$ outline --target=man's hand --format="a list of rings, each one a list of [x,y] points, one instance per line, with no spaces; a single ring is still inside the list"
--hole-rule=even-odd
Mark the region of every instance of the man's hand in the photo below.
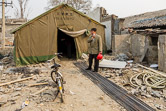
[[[92,36],[93,40],[95,37],[96,36]]]
[[[92,38],[95,38],[95,35],[97,34],[92,34]]]

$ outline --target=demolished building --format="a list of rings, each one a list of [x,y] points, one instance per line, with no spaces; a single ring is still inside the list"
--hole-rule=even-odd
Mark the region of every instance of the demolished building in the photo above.
[[[162,10],[160,11],[150,12],[138,15],[123,18],[124,20],[122,28],[119,28],[119,32],[121,33],[115,35],[114,38],[115,45],[114,43],[113,46],[113,50],[114,54],[125,53],[130,53],[133,57],[136,62],[141,62],[145,61],[149,64],[158,64],[159,66],[159,70],[164,71],[166,71],[165,56],[165,47],[166,40],[165,42],[166,34],[166,10]]]
[[[14,53],[16,65],[24,65],[42,62],[52,58],[53,56],[54,58],[54,53],[61,52],[65,55],[79,58],[82,54],[82,53],[86,53],[88,48],[87,39],[88,39],[89,31],[91,28],[96,27],[98,31],[97,32],[102,38],[103,43],[103,47],[104,47],[105,41],[105,26],[80,12],[65,4],[62,4],[44,13],[23,25],[19,27],[15,30],[14,29],[13,34],[15,34],[15,49]],[[105,48],[103,48],[103,53],[105,50]]]
[[[106,42],[105,46],[107,47],[107,51],[111,51],[112,49],[112,37],[115,33],[116,31],[117,33],[117,27],[113,27],[117,25],[113,25],[116,24],[115,22],[118,17],[117,16],[113,14],[114,15],[109,15],[105,9],[106,8],[100,7],[95,8],[93,11],[92,11],[87,14],[88,16],[105,25],[106,26],[105,31],[105,36]]]
[[[13,45],[14,36],[15,35],[11,34],[12,30],[13,30],[23,24],[27,22],[27,19],[13,19],[7,18],[5,22],[6,28],[6,36],[5,34],[6,38],[6,42],[5,45],[9,46]],[[1,24],[0,31],[0,37],[2,34],[2,19],[0,19],[0,26]]]
[[[159,65],[159,69],[163,71],[166,69],[165,56],[164,52],[165,53],[164,49],[165,45],[165,41],[166,27],[166,9],[158,11],[145,13],[124,18],[118,18],[118,16],[114,15],[109,15],[106,10],[102,7],[98,7],[86,15],[88,15],[89,16],[101,23],[105,25],[106,25],[105,34],[106,32],[106,42],[107,50],[111,50],[113,55],[117,55],[121,53],[123,53],[129,56],[129,58],[134,59],[136,63],[137,62],[141,62],[145,61],[149,64],[157,64]]]

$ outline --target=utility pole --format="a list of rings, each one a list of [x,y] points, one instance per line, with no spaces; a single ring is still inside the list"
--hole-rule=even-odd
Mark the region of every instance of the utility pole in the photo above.
[[[5,5],[7,8],[8,5],[12,5],[12,0],[11,3],[8,3],[4,1],[6,0],[2,0],[2,2],[0,2],[2,5],[2,47],[4,50],[5,46],[5,31],[6,33],[5,24]]]
[[[2,45],[3,50],[5,47],[5,0],[2,0],[2,42],[3,40]]]

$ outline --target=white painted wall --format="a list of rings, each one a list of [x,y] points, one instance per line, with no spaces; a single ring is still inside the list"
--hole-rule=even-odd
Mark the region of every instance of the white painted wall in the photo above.
[[[103,23],[106,27],[105,30],[105,34],[106,42],[107,50],[111,50],[111,48],[112,42],[111,44],[112,39],[111,36],[112,38],[111,31],[111,19],[110,21],[102,22],[102,25]]]
[[[107,50],[111,50],[111,44],[112,46],[111,41],[111,36],[112,38],[111,31],[111,20],[109,21],[102,22],[102,24],[106,26],[105,32],[106,44],[105,45],[107,46]],[[99,14],[101,14],[100,9],[100,7],[99,7],[95,9],[89,13],[87,15],[93,19],[101,23],[100,20],[101,15]]]
[[[97,21],[100,22],[100,15],[101,17],[100,12],[100,7],[97,8],[87,14],[87,16],[88,16]]]

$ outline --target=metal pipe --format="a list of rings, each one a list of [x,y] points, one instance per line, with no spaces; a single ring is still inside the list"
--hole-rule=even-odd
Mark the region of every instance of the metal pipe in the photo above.
[[[92,71],[86,71],[85,68],[87,67],[85,63],[75,63],[76,66],[80,68],[84,75],[88,77],[93,82],[99,86],[102,90],[104,92],[111,97],[126,109],[126,110],[131,111],[155,111],[155,109],[151,108],[151,107],[140,100],[134,96],[127,93],[127,91],[117,85],[109,80],[100,75],[101,74],[90,72]]]

